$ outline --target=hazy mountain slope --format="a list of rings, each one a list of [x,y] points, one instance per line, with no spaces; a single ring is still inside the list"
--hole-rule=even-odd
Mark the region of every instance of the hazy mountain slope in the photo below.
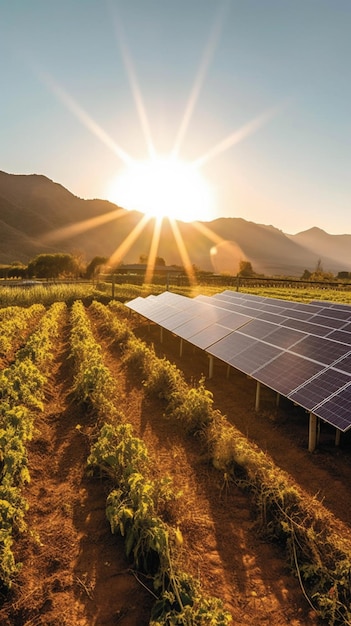
[[[323,267],[326,271],[328,267],[326,260],[328,258],[333,259],[333,263],[338,266],[340,271],[346,270],[351,271],[351,234],[332,235],[319,228],[315,227],[305,231],[301,232],[295,235],[289,235],[290,239],[302,245],[306,248],[314,252],[320,259]]]
[[[14,175],[0,172],[0,263],[10,263],[17,260],[27,262],[40,252],[80,252],[88,262],[96,255],[111,256],[117,251],[115,259],[127,263],[137,262],[141,254],[148,254],[154,234],[154,220],[150,220],[142,230],[139,225],[143,215],[137,212],[124,210],[109,202],[102,200],[84,200],[75,196],[62,186],[41,175]],[[259,225],[240,218],[220,218],[211,222],[195,224],[179,222],[175,233],[168,220],[164,220],[159,238],[157,254],[165,259],[167,264],[185,265],[188,261],[202,269],[236,274],[241,260],[249,260],[256,272],[272,275],[300,276],[306,268],[313,271],[320,257],[325,270],[338,271],[351,269],[345,262],[346,254],[335,256],[335,248],[331,245],[335,237],[351,237],[326,235],[330,244],[328,248],[333,254],[326,255],[326,239],[321,237],[319,229],[304,238],[304,232],[294,236],[287,235],[272,226]],[[335,246],[340,248],[340,238]]]

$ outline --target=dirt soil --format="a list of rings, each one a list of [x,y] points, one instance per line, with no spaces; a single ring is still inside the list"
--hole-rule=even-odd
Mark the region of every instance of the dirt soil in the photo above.
[[[44,412],[37,418],[35,435],[29,449],[30,483],[24,491],[30,506],[27,514],[28,532],[17,540],[16,558],[24,565],[10,593],[0,598],[0,625],[8,626],[147,626],[154,599],[147,588],[147,583],[125,558],[122,538],[112,535],[105,514],[105,502],[109,487],[103,480],[89,477],[86,472],[86,462],[92,438],[98,433],[93,416],[84,413],[71,399],[72,369],[68,346],[69,328],[67,315],[55,352]],[[144,440],[154,463],[155,476],[172,475],[175,490],[182,493],[177,503],[176,518],[184,537],[183,568],[199,578],[204,592],[221,598],[237,626],[315,626],[321,623],[304,598],[297,579],[289,573],[283,553],[279,547],[267,544],[256,534],[249,498],[231,483],[224,483],[221,475],[213,469],[202,449],[200,441],[186,436],[179,425],[164,418],[162,405],[145,397],[140,380],[127,372],[121,362],[119,353],[102,333],[99,323],[91,317],[96,336],[101,344],[105,361],[117,383],[116,400],[138,435]],[[241,431],[270,455],[279,466],[290,474],[305,491],[321,500],[337,519],[342,533],[351,537],[351,510],[348,486],[351,478],[351,443],[348,437],[342,438],[339,448],[334,447],[334,433],[325,427],[321,432],[319,450],[313,454],[307,452],[308,419],[306,414],[283,402],[277,410],[273,393],[264,390],[259,413],[254,411],[255,389],[254,382],[232,370],[228,379],[225,366],[216,361],[212,380],[206,380],[206,387],[214,393],[214,405]],[[154,346],[160,356],[164,355],[182,369],[189,383],[208,373],[208,361],[204,354],[186,345],[181,359],[179,355],[179,340],[166,332],[161,343],[159,330],[132,317],[135,333]]]

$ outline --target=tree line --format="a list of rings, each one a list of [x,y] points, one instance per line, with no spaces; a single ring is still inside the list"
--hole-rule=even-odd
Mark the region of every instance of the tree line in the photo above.
[[[34,278],[43,279],[70,278],[84,278],[89,279],[93,278],[108,261],[108,257],[96,256],[86,265],[83,261],[81,255],[77,254],[61,253],[53,254],[40,254],[35,257],[26,265],[19,263],[14,263],[8,266],[3,265],[0,269],[0,277],[5,278],[15,278],[30,279]]]

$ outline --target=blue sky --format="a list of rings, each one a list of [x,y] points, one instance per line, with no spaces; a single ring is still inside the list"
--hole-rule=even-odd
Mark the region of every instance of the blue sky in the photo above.
[[[200,171],[214,190],[215,201],[212,217],[239,217],[262,224],[271,224],[291,234],[317,226],[331,233],[351,233],[351,0],[59,0],[0,0],[0,50],[1,84],[0,115],[0,170],[16,174],[42,173],[82,198],[107,198],[112,181],[124,166],[124,155],[140,160],[148,159],[148,140],[159,154],[168,154],[178,140],[179,157],[191,163],[207,154]]]

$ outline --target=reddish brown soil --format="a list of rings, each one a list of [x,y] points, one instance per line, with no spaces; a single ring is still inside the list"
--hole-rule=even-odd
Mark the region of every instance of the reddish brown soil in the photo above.
[[[72,364],[68,356],[68,323],[66,323],[55,355],[44,413],[38,417],[29,456],[31,482],[25,490],[29,505],[27,517],[29,531],[17,541],[17,558],[24,564],[10,594],[1,600],[0,623],[6,626],[113,626],[147,626],[153,598],[144,585],[144,581],[125,559],[122,539],[111,535],[105,516],[105,501],[109,487],[104,481],[87,476],[85,466],[91,440],[98,431],[94,419],[71,401]],[[182,491],[174,514],[184,537],[182,567],[200,579],[204,593],[222,598],[236,625],[314,626],[320,623],[304,598],[297,580],[288,571],[281,548],[264,543],[256,533],[248,498],[231,483],[225,484],[221,475],[212,468],[199,440],[186,437],[179,425],[164,418],[161,405],[145,397],[140,381],[123,367],[118,353],[102,335],[99,323],[94,321],[95,332],[102,346],[105,362],[116,379],[116,400],[139,436],[143,438],[154,461],[155,476],[172,475],[175,491]],[[216,362],[213,379],[206,381],[206,386],[213,392],[215,406],[246,435],[261,447],[309,493],[319,497],[340,522],[340,531],[348,534],[351,523],[348,488],[351,476],[350,443],[346,436],[337,450],[333,445],[333,432],[322,430],[319,451],[312,455],[307,452],[307,416],[287,405],[275,410],[273,393],[262,394],[262,410],[257,414],[254,410],[254,383],[245,377],[233,372],[226,379],[226,368]],[[208,363],[204,355],[187,346],[179,359],[179,343],[171,334],[165,334],[162,345],[158,329],[139,323],[134,317],[135,332],[181,368],[189,381],[199,379],[202,373],[207,375]]]

